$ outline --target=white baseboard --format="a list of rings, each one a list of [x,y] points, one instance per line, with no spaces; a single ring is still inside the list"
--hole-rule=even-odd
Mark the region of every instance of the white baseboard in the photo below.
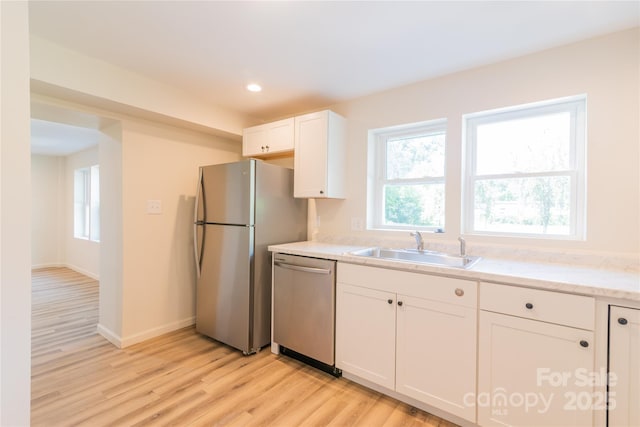
[[[99,280],[99,273],[97,274],[71,264],[63,264],[63,266],[89,277],[95,280]]]
[[[450,413],[397,392],[358,376],[343,371],[342,374],[343,378],[354,382],[373,390],[391,397],[412,406],[449,421],[463,427],[475,427],[478,425],[473,422]]]
[[[120,337],[116,334],[101,324],[97,324],[97,330],[98,334],[99,334],[117,347],[122,349],[122,341]]]
[[[124,348],[167,333],[195,324],[195,316],[177,321],[128,336],[123,338],[106,328],[102,325],[98,323],[98,333],[119,348]]]
[[[36,269],[47,268],[54,268],[65,267],[91,278],[95,280],[99,280],[99,274],[94,273],[74,265],[66,263],[45,263],[41,264],[31,265],[32,270]]]
[[[31,268],[32,270],[45,268],[54,268],[65,267],[65,265],[61,263],[44,263],[40,264],[35,264],[31,266]]]

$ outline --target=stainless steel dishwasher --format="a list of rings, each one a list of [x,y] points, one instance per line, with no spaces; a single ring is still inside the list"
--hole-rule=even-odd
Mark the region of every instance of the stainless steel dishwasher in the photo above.
[[[280,351],[338,376],[341,372],[335,368],[335,275],[336,261],[276,253],[274,257],[273,314],[274,318],[273,339],[280,347]]]

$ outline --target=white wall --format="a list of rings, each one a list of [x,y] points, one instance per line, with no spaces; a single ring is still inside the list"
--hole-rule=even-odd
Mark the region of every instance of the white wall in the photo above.
[[[193,261],[192,232],[193,206],[199,165],[234,161],[241,158],[241,143],[218,136],[144,120],[67,100],[36,96],[37,102],[56,111],[56,117],[81,116],[94,116],[95,122],[105,124],[99,128],[103,136],[99,146],[101,209],[101,236],[99,262],[100,302],[98,332],[118,346],[125,346],[193,323],[195,314],[195,265]],[[146,202],[151,199],[162,201],[163,215],[146,215]]]
[[[65,157],[57,156],[31,155],[32,196],[32,268],[55,266],[65,266],[93,278],[99,279],[100,269],[100,243],[87,240],[74,238],[74,206],[73,202],[74,186],[74,171],[79,168],[87,167],[99,164],[99,155],[98,146]]]
[[[31,198],[32,213],[31,218],[32,229],[31,238],[32,268],[36,268],[62,265],[64,261],[62,239],[64,235],[64,201],[65,193],[64,188],[65,178],[64,173],[65,157],[31,154],[31,181],[32,185]]]
[[[100,129],[105,137],[99,142],[100,174],[101,221],[99,301],[99,316],[98,331],[115,344],[120,345],[123,319],[122,307],[123,289],[123,245],[122,174],[122,126],[120,122],[116,122]]]
[[[31,295],[30,200],[31,195],[30,180],[29,65],[28,3],[0,1],[0,8],[0,215],[0,426],[27,426],[30,421],[30,375]]]
[[[30,43],[32,84],[37,91],[57,96],[61,90],[68,94],[82,95],[75,100],[99,102],[101,108],[116,110],[125,107],[126,113],[173,120],[177,123],[219,131],[221,135],[240,135],[243,128],[256,122],[245,116],[220,107],[203,102],[202,100],[183,91],[95,58],[90,57],[68,49],[36,36],[31,35]]]
[[[325,237],[349,234],[355,239],[393,239],[412,244],[406,232],[351,232],[351,217],[366,218],[367,152],[368,130],[382,127],[441,118],[448,118],[446,177],[446,234],[427,237],[430,242],[454,242],[460,233],[461,190],[462,118],[463,114],[580,94],[588,94],[587,241],[563,241],[467,236],[471,248],[481,245],[502,245],[564,251],[594,252],[636,257],[640,252],[640,192],[639,161],[640,157],[639,126],[640,61],[639,30],[635,29],[549,50],[508,61],[446,76],[332,106],[332,109],[348,118],[349,127],[348,148],[348,195],[345,201],[317,200],[317,213],[320,217],[320,235]]]
[[[100,274],[100,243],[83,239],[74,238],[74,170],[100,164],[98,145],[93,147],[67,156],[65,164],[65,175],[64,186],[65,190],[64,199],[64,219],[63,221],[64,231],[62,240],[64,245],[64,263],[67,267],[93,278],[98,279]],[[101,206],[101,212],[110,208],[109,205]],[[103,172],[101,167],[100,173]]]
[[[220,138],[152,123],[126,120],[122,125],[122,290],[122,330],[119,335],[123,346],[193,323],[195,314],[195,263],[193,259],[193,212],[198,171],[198,166],[240,160],[241,147],[239,143]],[[151,215],[146,213],[147,200],[162,200],[162,215]]]

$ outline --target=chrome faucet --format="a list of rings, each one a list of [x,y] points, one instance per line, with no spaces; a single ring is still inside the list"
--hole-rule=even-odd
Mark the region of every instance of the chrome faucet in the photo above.
[[[416,231],[411,233],[410,232],[410,236],[414,237],[416,241],[417,249],[419,251],[423,251],[424,249],[424,242],[422,236],[422,234],[418,231]]]
[[[458,241],[460,242],[460,256],[464,257],[465,255],[466,257],[466,242],[464,238],[462,237],[458,237]]]

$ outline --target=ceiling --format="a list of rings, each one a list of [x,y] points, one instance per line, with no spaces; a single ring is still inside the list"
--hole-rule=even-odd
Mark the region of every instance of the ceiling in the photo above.
[[[95,129],[31,118],[31,153],[52,156],[66,156],[89,148],[99,143],[101,133]]]
[[[332,104],[447,74],[519,56],[584,39],[640,25],[640,1],[319,1],[86,1],[30,1],[30,30],[33,34],[89,56],[103,60],[183,90],[209,102],[264,121],[328,106]],[[262,84],[263,92],[249,93],[244,87],[251,82]]]

